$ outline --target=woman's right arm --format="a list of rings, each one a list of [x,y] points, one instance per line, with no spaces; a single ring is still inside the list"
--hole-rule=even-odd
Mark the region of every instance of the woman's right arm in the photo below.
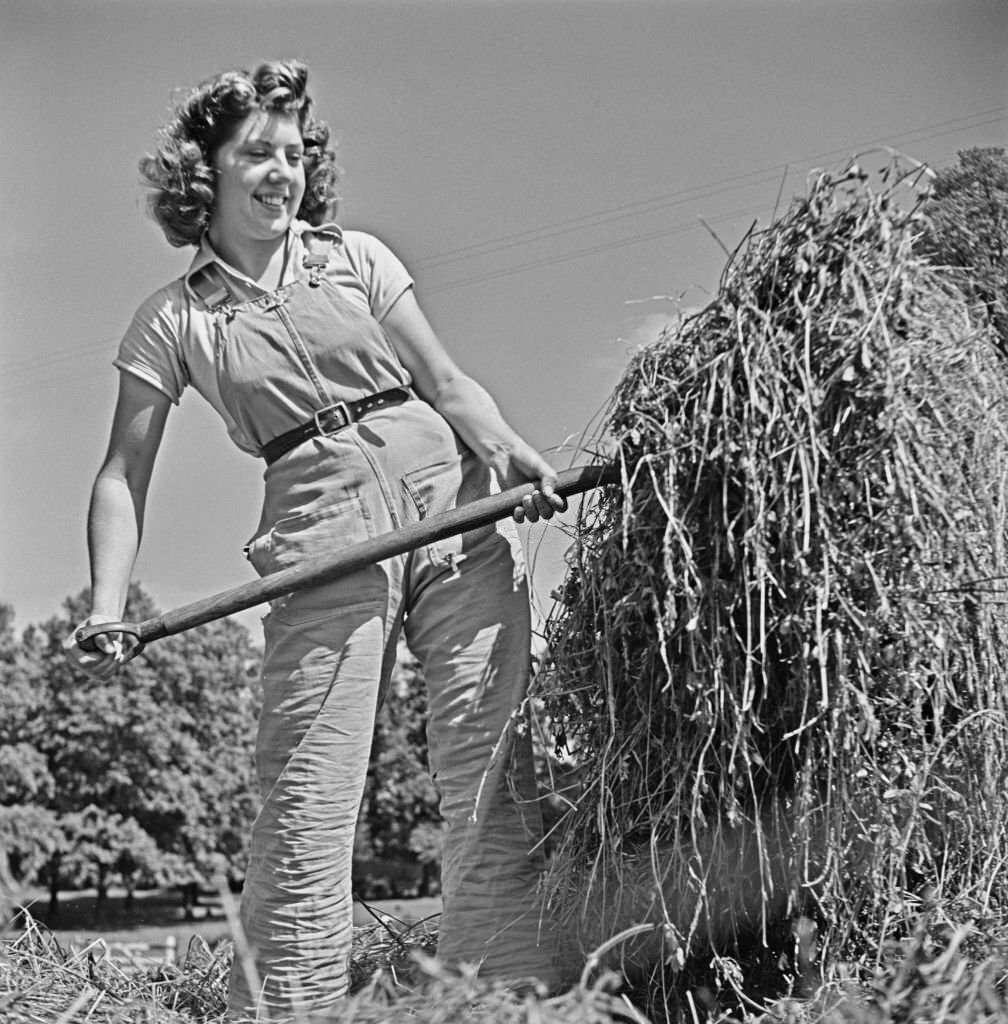
[[[150,480],[171,402],[165,394],[131,373],[120,371],[119,392],[107,451],[93,487],[88,518],[88,539],[91,573],[91,611],[84,624],[120,620],[123,614],[131,575],[142,535],[146,499]],[[119,632],[96,637],[99,653],[84,652],[70,637],[66,645],[68,655],[77,666],[90,674],[101,677],[109,674],[128,659],[134,646]]]

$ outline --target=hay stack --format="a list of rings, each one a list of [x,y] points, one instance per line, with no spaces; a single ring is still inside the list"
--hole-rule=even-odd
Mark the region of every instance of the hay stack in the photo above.
[[[768,230],[749,236],[728,264],[713,303],[635,358],[614,395],[606,427],[624,480],[585,514],[547,633],[555,663],[539,688],[559,734],[583,769],[583,795],[565,820],[550,878],[551,897],[584,950],[641,920],[656,925],[630,952],[644,969],[707,951],[730,952],[743,932],[766,940],[772,918],[811,913],[832,952],[878,947],[907,923],[920,899],[970,901],[980,914],[1005,898],[1008,622],[999,595],[1006,574],[1005,530],[1008,477],[1008,380],[985,333],[947,277],[914,251],[922,225],[917,181],[892,165],[875,180],[853,165],[836,174],[822,173]]]

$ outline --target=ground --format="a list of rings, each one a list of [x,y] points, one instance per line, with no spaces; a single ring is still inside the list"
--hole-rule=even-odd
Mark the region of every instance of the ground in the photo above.
[[[199,935],[212,946],[219,939],[230,937],[228,925],[219,903],[196,907],[196,920],[185,921],[177,889],[167,889],[137,892],[132,912],[125,909],[125,892],[113,887],[100,916],[96,916],[96,895],[94,889],[61,894],[58,915],[51,919],[47,914],[48,894],[38,889],[26,894],[22,901],[34,918],[51,929],[61,946],[81,948],[97,938],[119,945],[141,944],[163,949],[171,936],[177,950],[184,951],[193,935]],[[354,904],[354,926],[375,925],[377,914],[388,919],[393,927],[397,922],[412,923],[440,913],[441,903],[439,896],[411,899],[387,899]]]

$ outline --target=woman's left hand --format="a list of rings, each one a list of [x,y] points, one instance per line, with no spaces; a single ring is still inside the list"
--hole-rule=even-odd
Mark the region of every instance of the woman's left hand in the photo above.
[[[517,523],[537,522],[541,519],[551,519],[555,513],[567,510],[567,501],[555,491],[557,476],[554,470],[534,448],[523,442],[500,453],[493,463],[503,490],[531,481],[538,483],[537,488],[523,499],[521,504],[514,509],[512,516]]]

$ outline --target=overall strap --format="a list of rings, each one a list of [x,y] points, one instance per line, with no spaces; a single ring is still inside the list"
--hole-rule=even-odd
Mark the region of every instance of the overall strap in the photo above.
[[[236,290],[228,275],[224,273],[216,263],[210,262],[194,273],[189,280],[189,286],[209,311],[213,312],[243,302],[244,298]],[[302,238],[305,249],[303,265],[308,272],[308,284],[313,287],[318,287],[329,261],[333,245],[338,241],[338,237],[333,231],[304,232]]]
[[[210,312],[215,312],[220,309],[234,304],[237,298],[226,276],[215,263],[208,263],[195,272],[189,279],[189,285],[192,290]]]
[[[318,287],[329,261],[333,245],[337,242],[337,237],[334,233],[327,231],[305,231],[302,235],[302,240],[305,247],[305,254],[303,260],[303,266],[308,272],[308,282],[310,287]]]

